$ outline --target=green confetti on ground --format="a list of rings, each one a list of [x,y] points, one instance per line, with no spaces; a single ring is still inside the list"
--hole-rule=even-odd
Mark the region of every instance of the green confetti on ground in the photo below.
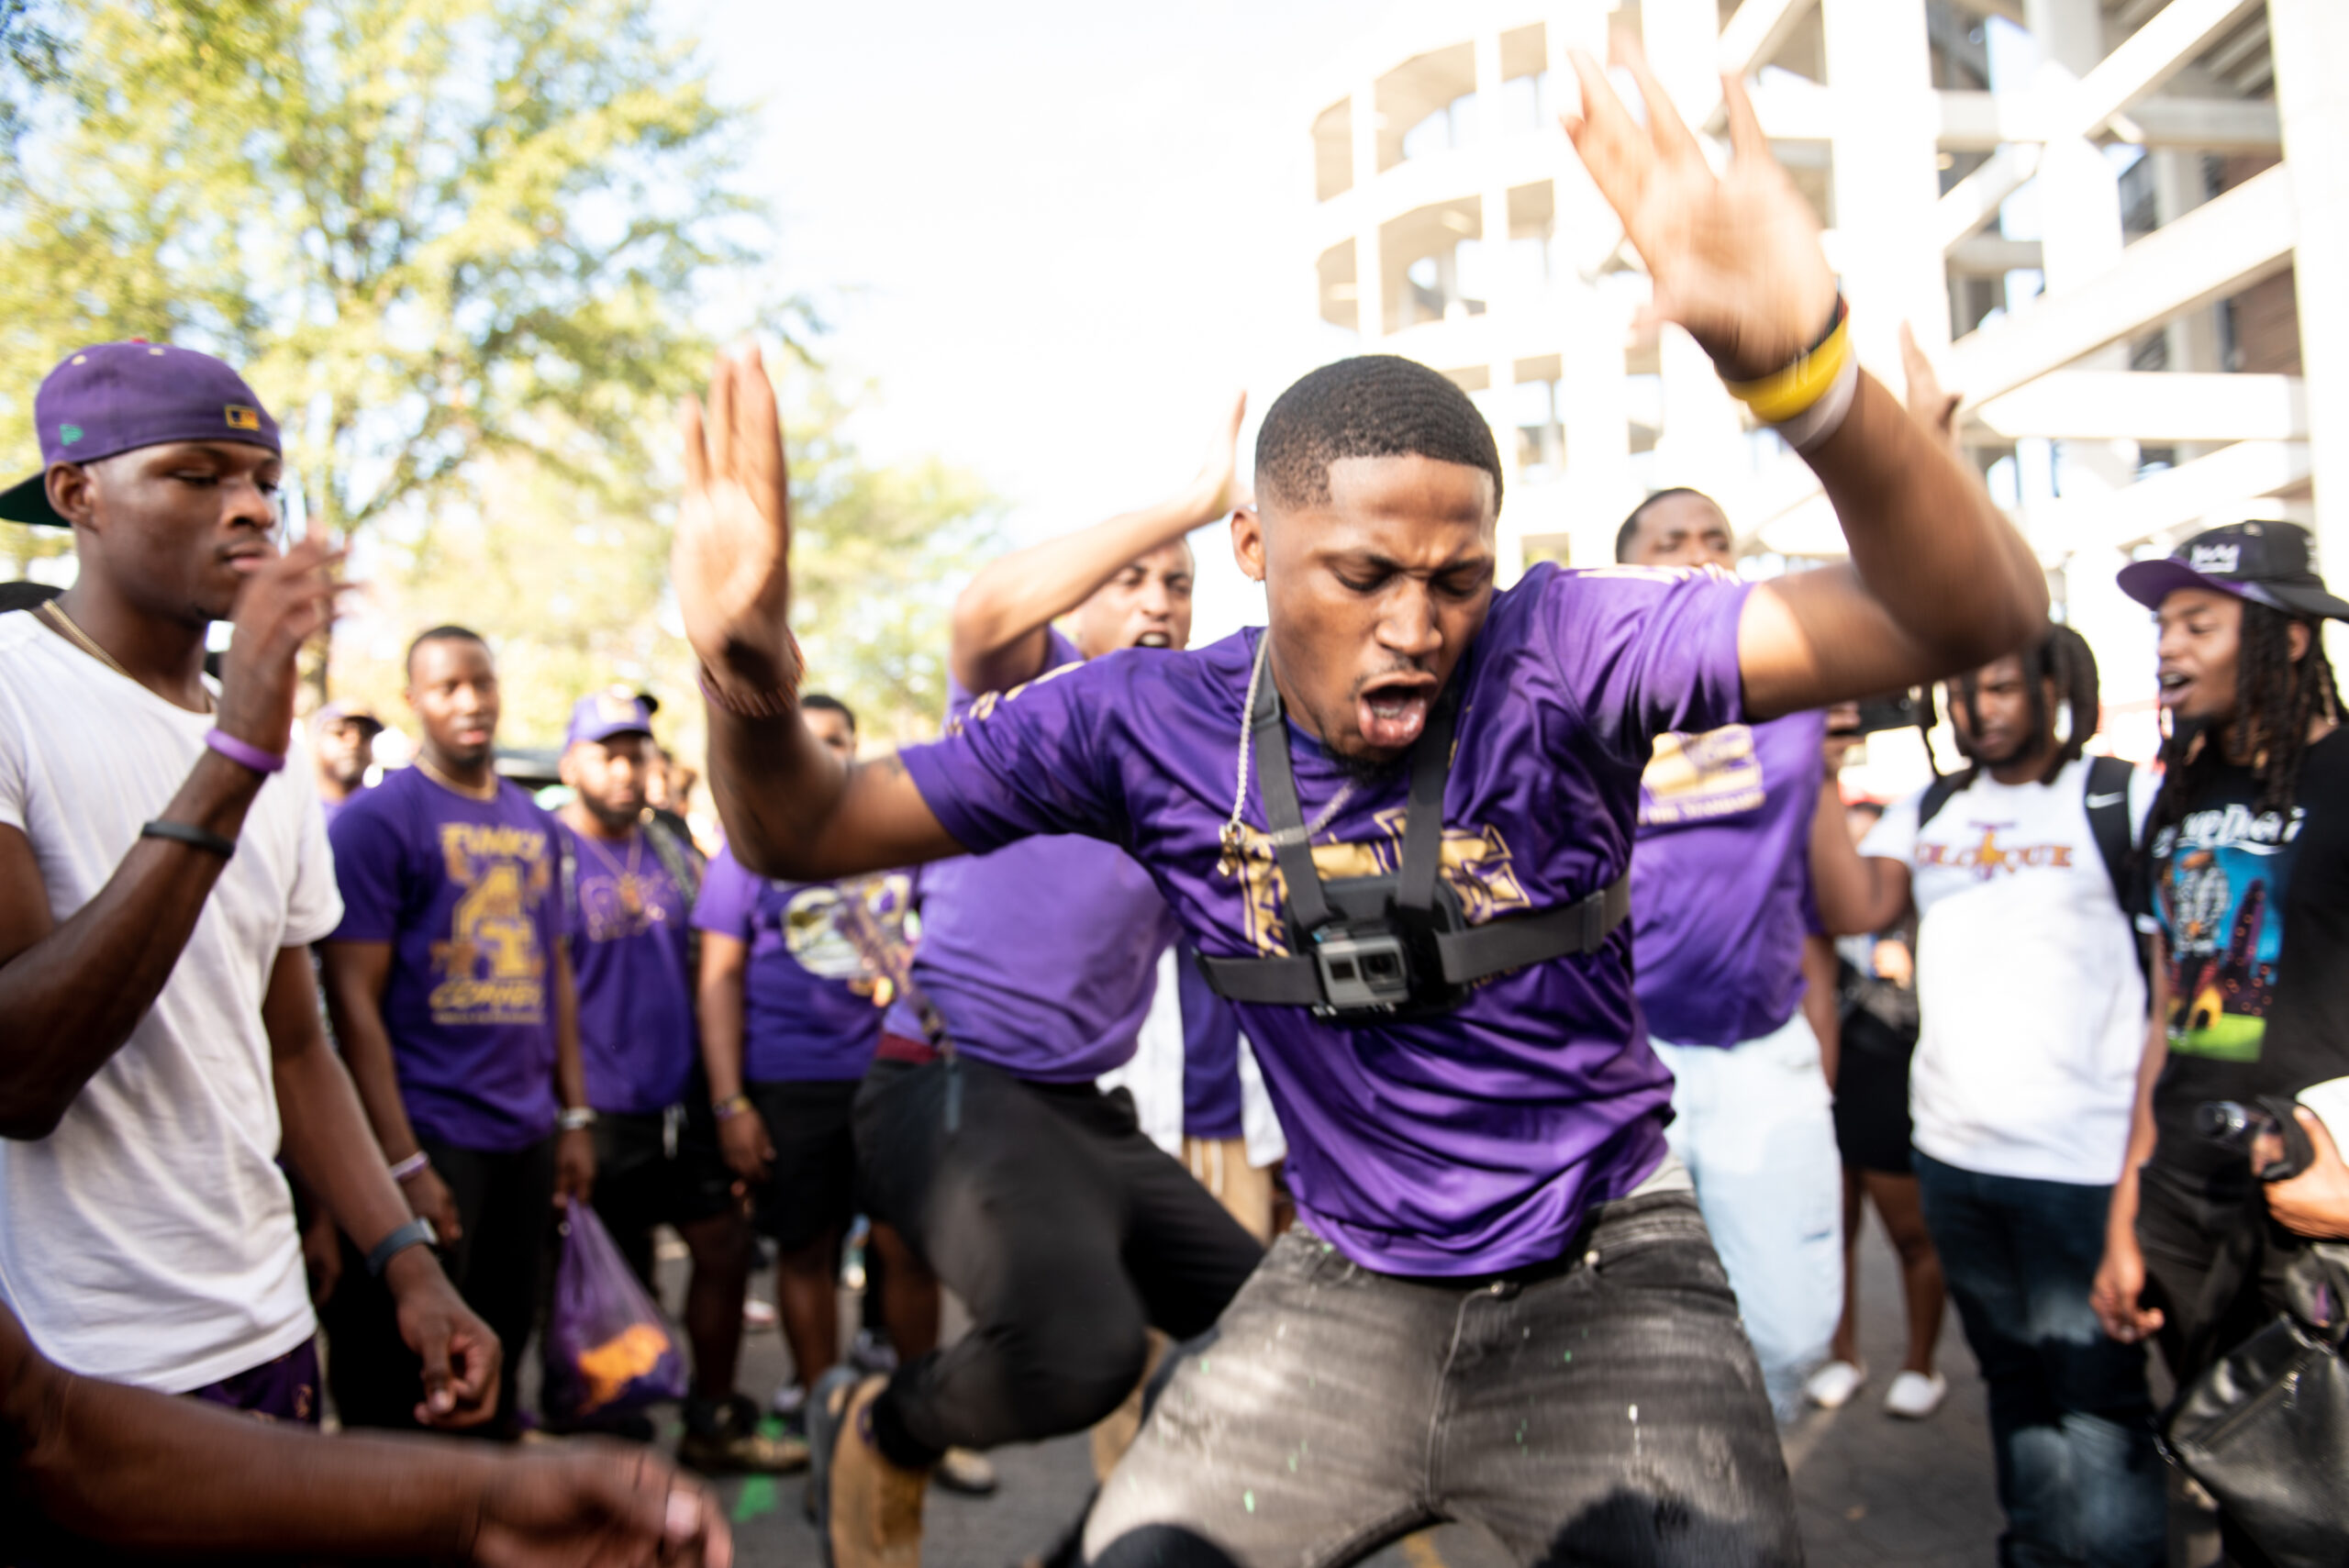
[[[1252,1514],[1255,1511],[1255,1501],[1252,1490],[1243,1492],[1243,1501],[1246,1510]]]
[[[1572,1351],[1566,1351],[1564,1355],[1564,1362],[1570,1364],[1574,1359]]]
[[[731,1517],[734,1523],[740,1524],[777,1511],[779,1505],[774,1477],[756,1474],[745,1479]]]

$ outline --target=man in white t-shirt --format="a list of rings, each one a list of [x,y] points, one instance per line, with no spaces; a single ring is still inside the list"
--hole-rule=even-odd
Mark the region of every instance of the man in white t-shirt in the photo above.
[[[2000,1497],[2009,1518],[2000,1561],[2145,1567],[2164,1562],[2165,1501],[2142,1349],[2107,1339],[2088,1305],[2146,1030],[2146,992],[2123,890],[2154,785],[2149,771],[2081,753],[2099,713],[2096,665],[2083,639],[2054,626],[2033,646],[1947,685],[1948,709],[1969,768],[1893,806],[1854,854],[1820,856],[1815,870],[1865,903],[1872,929],[1892,926],[1913,897],[1920,917],[1916,965],[1921,1035],[1910,1074],[1913,1140],[1924,1215],[1987,1388]]]
[[[431,1369],[419,1417],[439,1427],[475,1425],[494,1406],[501,1349],[452,1289],[389,1174],[341,1063],[325,1040],[307,945],[334,930],[341,910],[308,757],[293,753],[297,651],[333,615],[339,554],[314,539],[278,549],[279,431],[250,389],[225,363],[187,350],[126,341],[72,353],[42,384],[34,405],[45,470],[0,495],[0,517],[73,528],[80,575],[54,603],[0,617],[0,1292],[42,1354],[71,1372],[296,1420],[317,1420],[316,1330],[281,1153],[397,1295],[404,1336]],[[225,618],[234,628],[217,684],[203,674],[208,628]]]

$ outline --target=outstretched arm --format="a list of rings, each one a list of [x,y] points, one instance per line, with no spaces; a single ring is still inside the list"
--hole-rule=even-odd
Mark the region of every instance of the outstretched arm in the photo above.
[[[803,724],[796,703],[802,660],[787,625],[789,531],[785,462],[774,391],[755,348],[745,345],[718,357],[706,404],[689,400],[681,415],[686,480],[673,545],[672,574],[686,634],[701,663],[708,701],[710,784],[736,859],[760,874],[815,882],[961,854],[894,756],[844,770]]]
[[[1972,473],[1884,387],[1863,373],[1842,423],[1804,452],[1839,515],[1852,563],[1765,583],[1748,598],[1738,645],[1749,716],[1760,719],[1918,683],[1984,663],[2024,643],[2045,620],[2046,584],[2035,559]],[[1635,123],[1588,54],[1574,53],[1585,113],[1566,128],[1597,185],[1614,206],[1653,280],[1653,314],[1687,328],[1731,383],[1761,380],[1797,361],[1831,320],[1837,286],[1819,246],[1817,220],[1774,159],[1742,84],[1723,79],[1733,161],[1719,177],[1633,46],[1620,46],[1647,104],[1648,126]]]
[[[244,1418],[210,1406],[69,1374],[39,1356],[13,1315],[0,1307],[0,1447],[12,1462],[0,1486],[63,1528],[114,1546],[141,1551],[318,1555],[424,1555],[487,1563],[729,1563],[729,1533],[712,1499],[648,1453],[584,1447],[535,1454],[434,1440],[326,1436]]]
[[[1236,500],[1236,443],[1245,410],[1245,394],[1235,396],[1198,473],[1182,491],[1152,506],[1118,516],[1086,528],[1001,556],[978,573],[957,598],[952,616],[952,673],[970,693],[1008,690],[1043,673],[1048,623],[1075,607],[1140,558],[1227,514]]]

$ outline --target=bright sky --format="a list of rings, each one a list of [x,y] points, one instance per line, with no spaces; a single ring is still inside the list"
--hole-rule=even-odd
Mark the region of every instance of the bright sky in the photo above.
[[[932,451],[979,473],[1010,505],[1014,539],[1039,539],[1156,498],[1198,465],[1219,398],[1245,384],[1254,416],[1296,373],[1338,350],[1312,316],[1311,261],[1297,234],[1312,201],[1308,92],[1333,53],[1384,17],[1386,0],[1189,0],[1168,7],[1037,0],[994,7],[927,0],[860,6],[770,0],[669,0],[674,28],[702,37],[728,101],[760,105],[751,182],[781,219],[780,282],[820,299],[836,328],[818,350],[847,381],[873,380],[879,395],[859,436],[882,457]],[[1197,644],[1261,617],[1260,601],[1219,539],[1201,539]]]

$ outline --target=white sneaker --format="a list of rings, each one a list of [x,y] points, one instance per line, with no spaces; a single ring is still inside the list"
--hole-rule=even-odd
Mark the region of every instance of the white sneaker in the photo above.
[[[1884,1406],[1887,1414],[1898,1418],[1920,1420],[1929,1418],[1938,1409],[1947,1392],[1947,1379],[1939,1373],[1925,1374],[1905,1369],[1897,1375],[1888,1388]]]
[[[778,1321],[778,1313],[775,1306],[753,1295],[746,1295],[743,1308],[743,1327],[746,1331],[759,1331],[774,1329]]]
[[[1864,1365],[1838,1359],[1831,1361],[1813,1373],[1805,1385],[1805,1396],[1814,1404],[1825,1409],[1833,1410],[1842,1407],[1865,1383],[1867,1375]]]

